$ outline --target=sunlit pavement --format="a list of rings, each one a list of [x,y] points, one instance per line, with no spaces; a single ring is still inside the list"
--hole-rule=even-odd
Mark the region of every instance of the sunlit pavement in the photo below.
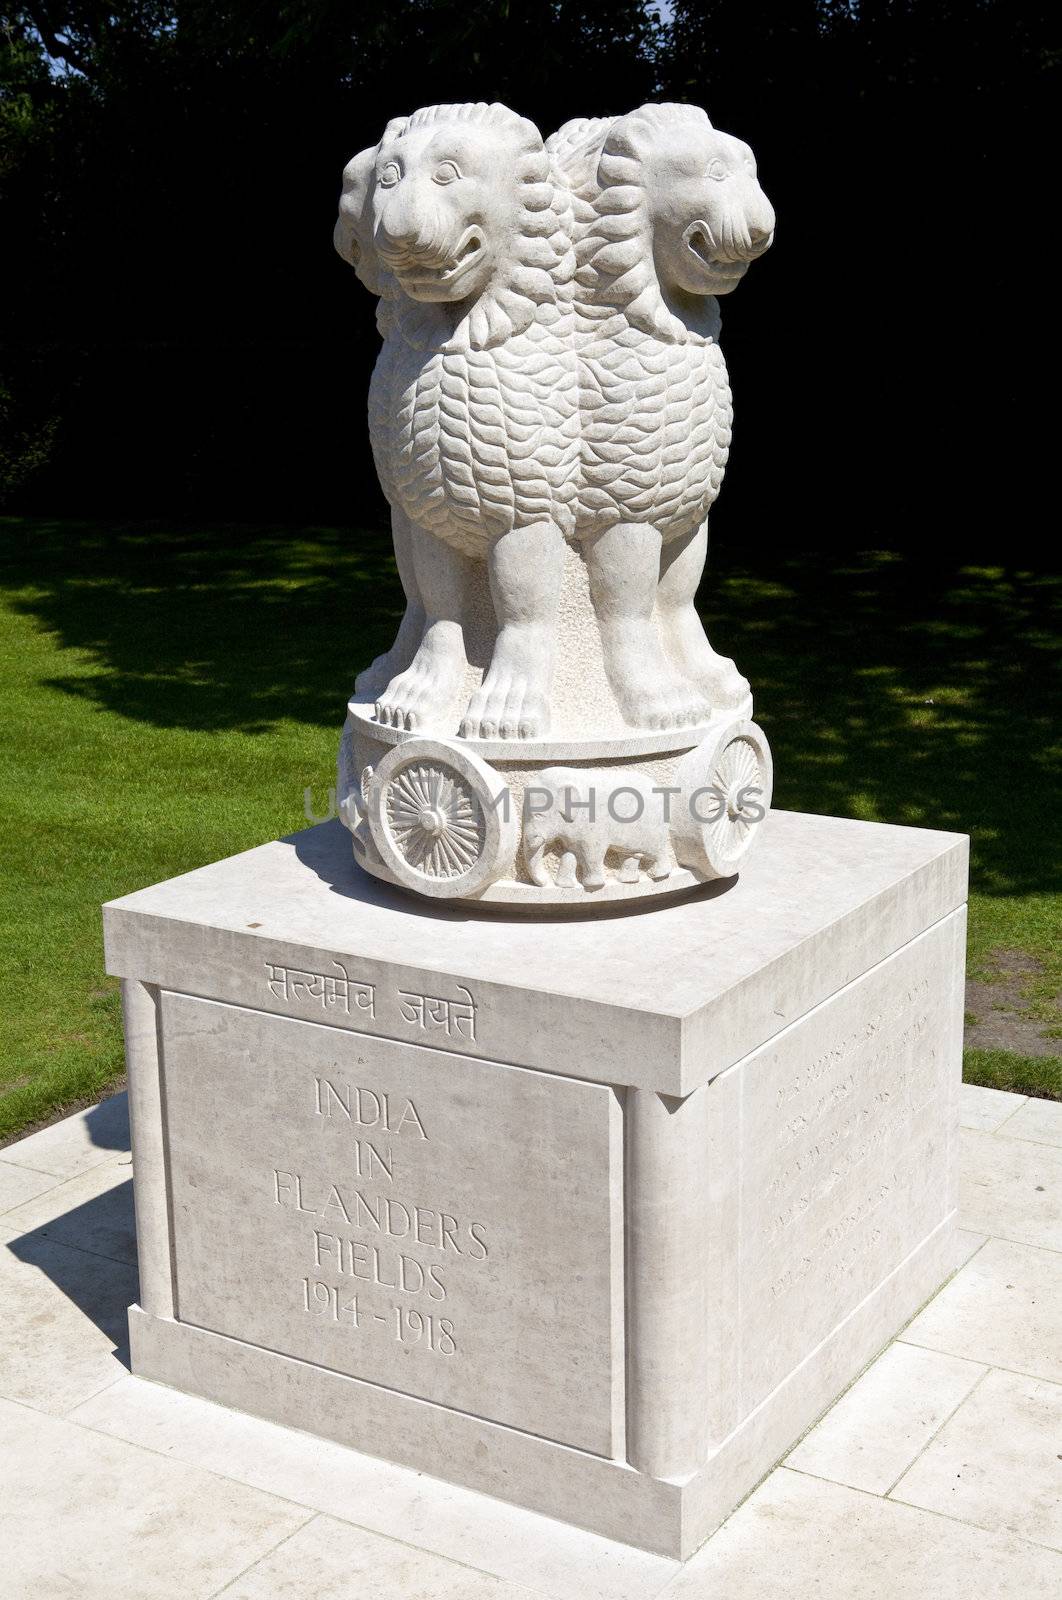
[[[699,1552],[683,1566],[305,1435],[133,1378],[126,1367],[125,1310],[138,1292],[125,1096],[115,1097],[0,1151],[0,1590],[12,1600],[202,1600],[224,1594],[228,1600],[354,1600],[637,1600],[666,1593],[668,1600],[805,1600],[969,1600],[1062,1595],[1062,1105],[965,1085],[962,1208],[966,1264]]]

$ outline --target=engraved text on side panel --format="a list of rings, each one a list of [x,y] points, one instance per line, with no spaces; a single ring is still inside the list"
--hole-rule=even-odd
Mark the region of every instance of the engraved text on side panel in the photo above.
[[[162,1004],[179,1318],[405,1392],[599,1452],[610,1452],[615,1373],[610,1242],[616,1215],[619,1115],[611,1089],[188,997],[165,994]]]

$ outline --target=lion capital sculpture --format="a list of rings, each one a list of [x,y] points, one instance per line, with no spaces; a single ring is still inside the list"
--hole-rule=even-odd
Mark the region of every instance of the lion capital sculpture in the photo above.
[[[615,638],[607,653],[618,696],[634,721],[654,727],[699,720],[707,710],[744,705],[750,688],[730,661],[711,650],[693,602],[707,552],[707,512],[719,493],[731,439],[732,403],[726,367],[719,345],[719,295],[731,292],[773,239],[775,215],[757,180],[754,156],[746,144],[713,128],[704,110],[686,104],[646,105],[618,120],[580,120],[567,124],[547,142],[556,167],[573,196],[576,215],[575,334],[579,358],[581,464],[576,526],[600,592],[599,621]],[[622,571],[622,594],[613,595],[616,571]]]
[[[706,518],[720,488],[730,442],[731,397],[719,340],[718,296],[732,290],[771,241],[775,222],[748,148],[691,106],[646,105],[624,117],[568,123],[549,140],[504,105],[433,105],[396,120],[346,167],[335,245],[377,299],[382,346],[370,384],[369,423],[375,462],[388,502],[407,607],[393,647],[358,678],[340,748],[336,800],[365,870],[429,897],[539,906],[673,893],[736,871],[769,805],[771,762],[744,677],[710,646],[693,604],[706,553]],[[575,794],[579,826],[523,815],[525,800],[561,785]],[[718,797],[719,815],[669,818],[660,795]],[[641,805],[650,820],[592,816],[624,795]],[[760,796],[757,816],[746,811],[746,796]]]
[[[567,541],[583,558],[605,671],[619,712],[629,727],[659,729],[699,724],[714,710],[748,705],[748,683],[708,642],[693,603],[707,552],[707,511],[719,492],[729,448],[732,410],[726,367],[718,343],[718,295],[731,291],[773,238],[774,218],[747,145],[713,128],[702,109],[683,105],[646,105],[622,118],[570,122],[545,144],[533,125],[500,104],[430,106],[389,124],[381,140],[347,165],[335,245],[379,300],[383,346],[369,390],[370,434],[380,480],[391,506],[394,544],[408,605],[394,646],[358,683],[375,696],[378,721],[406,731],[429,725],[448,707],[467,671],[469,563],[487,566],[496,629],[491,659],[459,722],[464,737],[534,738],[548,732],[555,637]]]
[[[390,122],[379,145],[356,156],[346,170],[335,243],[369,289],[381,296],[380,326],[384,342],[370,385],[369,418],[374,460],[392,510],[395,547],[409,607],[376,709],[381,722],[406,729],[424,725],[448,702],[465,668],[463,559],[487,562],[498,629],[491,663],[464,716],[461,733],[531,737],[547,727],[555,616],[566,540],[573,534],[578,445],[576,363],[560,289],[574,271],[569,197],[555,187],[541,137],[532,124],[500,105],[436,105]]]

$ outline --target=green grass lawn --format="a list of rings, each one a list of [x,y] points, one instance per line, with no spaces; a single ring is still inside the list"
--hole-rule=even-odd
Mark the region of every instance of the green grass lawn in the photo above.
[[[344,704],[358,668],[389,643],[402,608],[386,536],[378,531],[84,524],[8,519],[0,523],[0,716],[3,846],[0,917],[7,969],[0,1020],[0,1139],[62,1107],[105,1092],[123,1071],[117,985],[103,974],[99,902],[306,825],[304,792],[324,811]],[[774,748],[779,806],[973,833],[970,967],[991,978],[995,951],[1022,951],[1034,960],[1020,1004],[1049,1033],[1062,1026],[1058,701],[1061,579],[1010,567],[963,567],[920,556],[873,553],[846,557],[717,551],[703,592],[714,643],[736,657],[756,688],[758,713]],[[1062,1097],[1062,1062],[980,1051],[968,1068],[979,1080]]]

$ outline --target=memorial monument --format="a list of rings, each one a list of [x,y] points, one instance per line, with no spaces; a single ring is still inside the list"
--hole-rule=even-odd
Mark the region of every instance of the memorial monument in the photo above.
[[[732,430],[730,390],[719,344],[718,295],[731,291],[773,238],[774,218],[747,145],[713,128],[703,110],[683,105],[646,106],[623,118],[572,121],[549,140],[504,106],[435,106],[390,123],[379,145],[356,156],[346,170],[335,244],[378,300],[383,346],[370,388],[370,431],[380,480],[389,501],[407,608],[394,647],[359,677],[342,743],[338,798],[360,864],[371,873],[433,897],[527,906],[595,905],[685,889],[735,873],[769,804],[771,766],[746,679],[710,646],[693,603],[707,549],[706,517],[721,485]]]
[[[345,171],[335,245],[378,301],[382,345],[369,396],[370,430],[407,604],[394,646],[358,677],[340,742],[337,819],[106,906],[107,969],[123,978],[141,1285],[130,1319],[133,1371],[675,1557],[689,1554],[953,1270],[967,841],[958,835],[771,811],[771,760],[745,677],[708,642],[694,606],[730,440],[731,397],[719,340],[719,303],[772,242],[775,221],[749,148],[692,106],[648,105],[616,118],[571,121],[550,138],[502,105],[436,105],[395,120]]]

